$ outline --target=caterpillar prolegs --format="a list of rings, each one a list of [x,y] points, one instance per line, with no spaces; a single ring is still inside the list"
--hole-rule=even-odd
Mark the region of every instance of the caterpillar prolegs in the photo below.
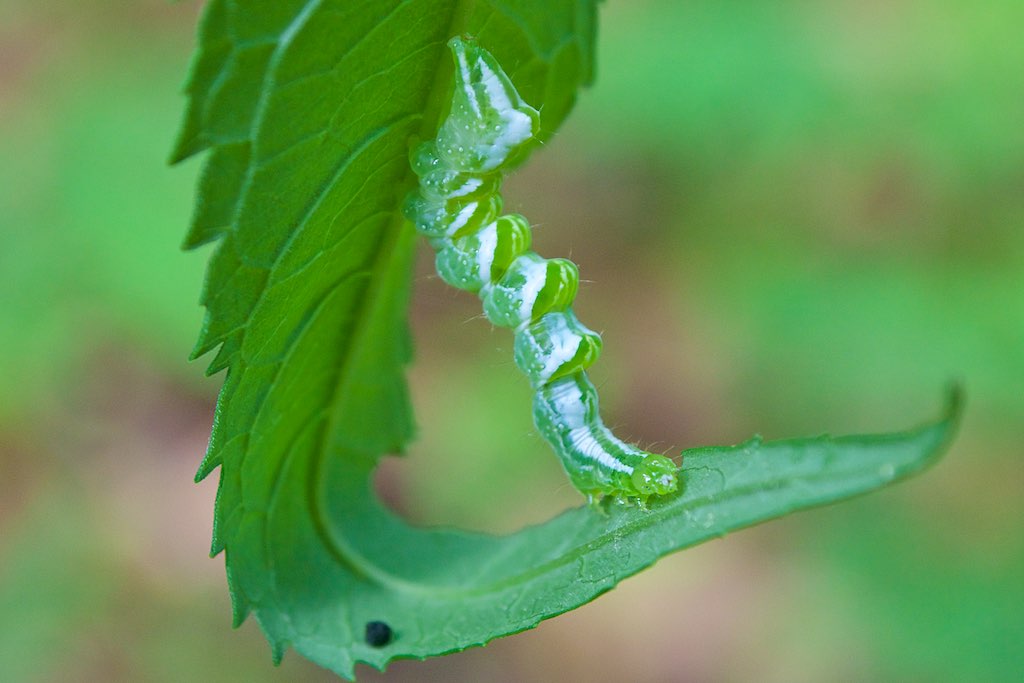
[[[455,62],[455,85],[448,115],[440,127],[435,140],[422,143],[412,150],[411,163],[420,185],[405,201],[405,214],[436,251],[436,270],[449,285],[479,294],[486,317],[495,325],[514,329],[514,360],[534,387],[533,418],[538,430],[557,454],[573,485],[593,502],[606,494],[622,502],[635,499],[642,507],[650,496],[668,494],[677,489],[677,470],[670,458],[644,451],[615,437],[599,417],[597,392],[584,371],[597,360],[601,347],[601,337],[578,321],[571,307],[578,288],[578,268],[569,259],[546,259],[531,250],[530,223],[519,214],[501,215],[502,201],[499,191],[503,168],[513,162],[538,131],[539,113],[524,101],[492,55],[470,40],[454,37],[449,43]]]

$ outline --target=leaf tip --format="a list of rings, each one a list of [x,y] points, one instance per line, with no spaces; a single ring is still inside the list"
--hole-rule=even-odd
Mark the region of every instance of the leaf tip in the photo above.
[[[199,483],[203,480],[215,469],[222,464],[223,460],[222,449],[215,447],[214,438],[216,435],[217,420],[218,416],[215,413],[214,420],[214,429],[208,444],[207,450],[201,462],[194,478],[194,483]]]
[[[281,663],[286,652],[287,646],[284,642],[272,638],[268,635],[268,640],[271,650],[271,656],[274,666],[279,666]],[[264,628],[264,633],[267,634],[267,632]]]
[[[225,561],[226,570],[229,587],[229,593],[231,602],[232,618],[232,628],[238,629],[245,620],[250,612],[250,604],[235,584],[233,578],[233,574],[230,563]],[[277,647],[275,641],[270,640],[272,651],[276,653]],[[275,664],[280,663],[280,658],[275,658]]]
[[[198,469],[194,478],[194,483],[201,483],[216,467],[220,465],[220,460],[213,457],[208,453],[202,461]]]
[[[178,164],[208,147],[209,143],[202,134],[197,123],[192,118],[190,110],[186,116],[186,120],[168,158],[167,163],[172,166]]]
[[[964,413],[966,402],[966,391],[961,380],[950,381],[947,387],[945,405],[943,413],[937,424],[943,426],[943,435],[935,451],[942,453],[952,440],[958,430]]]
[[[966,393],[963,382],[959,380],[955,380],[950,382],[947,388],[947,394],[945,416],[945,420],[955,425],[959,422],[962,416],[966,401]]]

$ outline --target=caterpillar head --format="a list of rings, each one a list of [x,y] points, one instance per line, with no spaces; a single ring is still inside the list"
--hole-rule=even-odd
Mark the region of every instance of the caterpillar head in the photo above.
[[[649,454],[640,464],[635,467],[631,477],[631,482],[640,496],[644,498],[651,495],[663,495],[674,492],[678,485],[678,478],[677,469],[672,460],[662,455],[654,454]]]
[[[497,169],[516,154],[537,132],[539,125],[539,114],[534,108],[524,102],[508,77],[490,54],[471,40],[455,37],[449,43],[455,62],[455,85],[450,111],[437,136],[437,152],[450,168],[463,172],[482,173]]]

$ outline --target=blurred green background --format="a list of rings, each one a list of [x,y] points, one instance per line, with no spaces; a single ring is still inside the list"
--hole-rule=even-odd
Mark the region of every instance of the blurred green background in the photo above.
[[[507,184],[507,207],[530,215],[541,253],[573,256],[583,271],[580,318],[605,334],[605,354],[595,370],[609,422],[657,451],[741,441],[757,431],[768,438],[903,429],[938,413],[942,389],[951,378],[965,381],[970,402],[961,433],[945,461],[918,479],[872,496],[758,527],[671,557],[588,606],[487,647],[423,663],[399,661],[385,674],[360,670],[369,681],[1018,681],[1024,677],[1024,103],[1024,4],[1017,0],[782,1],[770,3],[652,0],[608,3],[602,8],[598,78],[563,131]],[[327,681],[333,678],[292,653],[276,670],[253,620],[232,632],[222,559],[206,557],[216,479],[190,483],[206,444],[218,382],[185,360],[202,318],[197,302],[206,253],[181,253],[198,162],[171,169],[165,163],[184,103],[180,91],[192,46],[198,3],[0,0],[0,658],[3,681]],[[413,315],[418,359],[410,374],[421,434],[406,459],[387,458],[377,481],[386,500],[413,520],[501,531],[541,519],[578,500],[530,424],[528,389],[511,362],[511,337],[479,320],[478,302],[439,283],[425,249],[418,267]],[[431,397],[458,394],[465,413]]]

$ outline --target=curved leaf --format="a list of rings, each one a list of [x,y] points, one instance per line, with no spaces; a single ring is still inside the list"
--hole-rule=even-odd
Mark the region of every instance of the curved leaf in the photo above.
[[[901,434],[791,440],[763,443],[758,438],[734,447],[697,448],[684,452],[684,492],[652,502],[650,510],[610,506],[603,515],[588,507],[571,510],[545,523],[502,537],[456,531],[412,529],[379,506],[365,486],[370,469],[353,459],[335,458],[321,462],[313,500],[337,555],[316,567],[327,574],[319,580],[345,595],[344,605],[324,606],[324,612],[305,626],[324,638],[324,647],[313,652],[295,645],[313,659],[347,676],[352,670],[338,667],[338,642],[352,642],[348,655],[380,667],[393,657],[425,657],[482,644],[494,638],[530,628],[543,620],[588,602],[666,554],[787,513],[865,493],[911,475],[935,461],[953,433],[960,411],[959,393],[954,393],[943,416],[935,423]],[[392,645],[379,651],[358,641],[364,623],[373,620],[386,621],[398,634]],[[329,489],[330,483],[346,482],[343,490]]]
[[[206,11],[189,89],[189,108],[174,160],[210,148],[187,246],[220,240],[210,263],[203,300],[208,312],[195,356],[220,347],[209,372],[228,368],[209,449],[197,478],[221,466],[212,552],[224,551],[237,624],[252,610],[279,660],[288,644],[314,661],[350,678],[358,660],[379,667],[395,657],[427,657],[483,643],[584,603],[669,552],[771,517],[877,488],[931,462],[950,432],[954,410],[935,425],[897,436],[807,440],[690,451],[686,454],[683,492],[654,503],[650,511],[577,509],[508,537],[412,528],[379,506],[369,489],[370,476],[380,454],[400,451],[413,432],[403,372],[410,353],[406,314],[414,236],[399,213],[399,200],[414,183],[406,156],[411,139],[432,136],[450,93],[451,71],[444,45],[452,34],[473,33],[506,67],[526,100],[542,108],[542,127],[549,135],[569,112],[578,88],[590,80],[595,0],[567,0],[412,0],[384,2],[212,0]],[[390,644],[375,648],[364,641],[366,623],[387,622],[395,634]]]

